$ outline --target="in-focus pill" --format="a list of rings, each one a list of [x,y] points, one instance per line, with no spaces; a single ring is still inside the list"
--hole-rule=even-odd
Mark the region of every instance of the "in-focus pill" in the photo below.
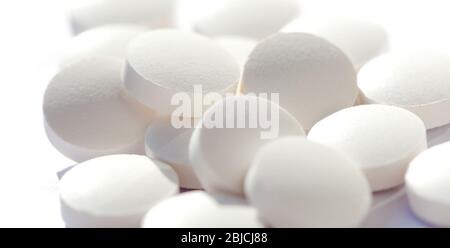
[[[441,227],[450,227],[450,143],[448,142],[429,149],[421,154],[411,162],[410,166],[406,175],[406,187],[410,205],[414,213],[421,219],[430,224]]]
[[[243,68],[247,60],[249,55],[255,47],[257,45],[257,41],[249,38],[245,38],[233,36],[229,36],[227,37],[221,37],[216,39],[216,41],[231,53],[235,58],[239,64],[241,68]]]
[[[153,117],[153,112],[137,102],[126,94],[122,88],[121,72],[123,65],[123,61],[116,59],[96,57],[81,61],[64,69],[55,76],[50,83],[45,93],[43,107],[45,122],[45,126],[49,139],[58,150],[68,157],[76,161],[84,161],[98,156],[123,153],[144,154],[144,136],[147,125]]]
[[[95,27],[111,24],[125,23],[143,25],[152,28],[159,28],[172,26],[174,22],[174,14],[176,7],[176,0],[129,0],[125,1],[121,0],[76,0],[74,4],[70,7],[69,13],[72,26],[75,33],[79,33]]]
[[[59,190],[62,214],[67,226],[72,227],[139,227],[143,217],[148,210],[162,200],[177,194],[179,190],[177,174],[167,165],[144,156],[132,155],[111,155],[90,160],[76,166],[67,172],[60,181]]]
[[[363,170],[368,180],[373,191],[378,191],[393,188],[404,183],[404,177],[410,162],[419,154],[427,148],[427,140],[426,129],[421,119],[414,114],[401,108],[384,105],[363,105],[345,109],[333,114],[318,122],[310,131],[308,135],[309,140],[333,147],[341,151],[355,161]]]
[[[425,123],[427,129],[443,126],[450,123],[450,115],[445,113],[450,113],[450,71],[447,66],[450,64],[450,55],[445,53],[429,51],[410,50],[412,51],[403,51],[391,52],[375,59],[366,64],[361,70],[358,75],[358,84],[363,94],[363,101],[366,103],[377,103],[397,106],[405,108],[417,114]]]
[[[338,47],[349,57],[356,69],[360,68],[367,62],[383,53],[387,50],[389,45],[387,32],[380,26],[374,23],[361,19],[354,19],[339,17],[318,17],[314,18],[300,18],[287,25],[283,30],[283,32],[304,32],[313,34],[326,39]]]
[[[358,92],[355,69],[350,61],[342,51],[327,41],[314,35],[303,33],[284,33],[274,35],[258,44],[251,54],[245,66],[242,81],[244,91],[254,93],[278,93],[280,98],[280,105],[296,117],[307,131],[319,120],[341,109],[352,106],[356,100]]]
[[[251,168],[246,179],[245,188],[246,195],[250,203],[258,209],[261,217],[265,224],[274,227],[295,227],[299,228],[320,227],[357,227],[363,220],[371,207],[371,192],[367,181],[362,172],[355,163],[339,152],[329,147],[300,138],[287,137],[271,142],[258,151]]]
[[[128,44],[133,38],[147,30],[148,29],[142,26],[127,24],[129,25],[121,24],[117,24],[115,25],[111,25],[103,26],[89,30],[79,34],[71,40],[65,49],[59,65],[63,68],[71,64],[92,56],[101,56],[118,58],[124,60],[125,60]]]
[[[237,96],[226,98],[218,102],[206,112],[192,135],[190,143],[190,160],[196,174],[202,185],[210,193],[229,193],[242,196],[244,179],[255,153],[261,146],[274,139],[285,136],[305,136],[304,130],[291,114],[274,103],[255,96]],[[208,126],[209,121],[217,118],[220,122],[220,126]],[[269,113],[259,112],[254,111],[267,106]],[[268,119],[263,123],[253,122],[265,117]],[[218,116],[221,112],[223,116]]]
[[[194,24],[194,29],[203,34],[210,36],[239,36],[257,39],[261,39],[277,32],[287,24],[298,16],[300,7],[297,0],[233,0],[224,2],[223,6],[209,16],[201,19]]]
[[[224,48],[211,39],[192,33],[176,30],[157,30],[140,35],[131,42],[128,50],[124,84],[129,93],[135,97],[142,103],[163,114],[172,114],[179,106],[171,103],[175,93],[183,92],[188,94],[193,104],[195,96],[199,97],[210,92],[222,94],[235,91],[240,75],[240,68],[235,58]],[[196,114],[197,110],[191,115],[183,115],[187,117],[200,117],[202,113]],[[202,92],[196,93],[195,86],[201,87]],[[204,108],[202,104],[193,107],[197,109]]]
[[[262,228],[263,226],[259,220],[256,209],[248,205],[244,200],[230,196],[224,195],[210,195],[204,192],[196,191],[179,195],[166,200],[153,207],[145,216],[142,226],[145,228]]]

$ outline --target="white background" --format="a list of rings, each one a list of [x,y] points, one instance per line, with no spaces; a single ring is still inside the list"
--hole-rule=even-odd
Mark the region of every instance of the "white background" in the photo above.
[[[67,6],[63,0],[0,0],[0,106],[1,125],[0,134],[0,227],[62,227],[56,190],[57,182],[56,172],[75,163],[61,155],[50,145],[45,136],[42,120],[42,98],[46,85],[56,71],[56,62],[61,51],[71,36],[65,11]],[[327,14],[362,17],[384,25],[391,34],[393,50],[408,46],[424,46],[442,50],[450,50],[450,20],[449,16],[450,6],[446,0],[428,0],[424,1],[406,0],[303,0],[303,15]],[[382,199],[364,226],[415,226],[424,226],[412,216],[407,207],[403,191],[398,192],[391,192],[376,196],[377,200]],[[208,11],[205,3],[219,0],[183,0],[185,18],[198,16]],[[441,140],[450,136],[447,127],[438,132]]]

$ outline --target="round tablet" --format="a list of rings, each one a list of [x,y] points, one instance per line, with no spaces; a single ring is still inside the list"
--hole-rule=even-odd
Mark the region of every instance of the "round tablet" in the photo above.
[[[417,114],[425,123],[428,130],[437,127],[450,123],[450,115],[442,113],[450,113],[450,70],[447,69],[450,62],[450,55],[445,53],[440,53],[429,51],[415,51],[404,51],[392,52],[381,56],[371,61],[364,66],[359,73],[358,78],[358,84],[363,94],[363,99],[365,103],[378,103],[397,106],[405,108]]]
[[[358,93],[355,70],[351,62],[342,51],[327,41],[314,35],[302,33],[281,33],[270,37],[258,44],[249,57],[244,69],[242,83],[245,92],[260,93],[279,93],[280,105],[296,117],[307,131],[319,120],[343,108],[350,107],[355,103]]]
[[[121,73],[123,62],[117,59],[105,58],[91,58],[71,65],[60,72],[52,79],[45,93],[43,107],[45,121],[48,137],[55,147],[65,155],[76,161],[83,161],[98,156],[121,153],[128,153],[145,154],[144,147],[144,136],[146,128],[153,115],[151,111],[130,97],[121,88]]]
[[[203,34],[210,36],[236,36],[247,37],[256,39],[260,39],[277,32],[287,24],[298,16],[300,7],[297,0],[232,0],[224,2],[223,6],[209,16],[197,21],[194,26],[195,30]]]
[[[286,111],[276,104],[255,96],[236,96],[226,98],[218,102],[206,112],[201,121],[195,129],[190,142],[190,159],[196,174],[203,186],[208,192],[217,193],[229,193],[242,196],[244,179],[255,153],[261,146],[274,139],[285,136],[304,136],[305,134],[301,125]],[[257,111],[266,107],[269,111]]]
[[[217,42],[230,52],[235,58],[239,64],[241,68],[243,68],[247,60],[249,55],[257,44],[257,41],[252,39],[239,37],[234,37],[228,36],[230,37],[222,37],[217,39]]]
[[[450,142],[448,142],[429,149],[421,154],[411,162],[410,166],[406,175],[406,187],[410,205],[414,213],[423,220],[433,225],[443,227],[450,227]]]
[[[199,98],[211,92],[222,94],[234,91],[240,78],[240,68],[234,57],[224,48],[211,39],[195,34],[177,30],[157,30],[140,35],[131,42],[128,51],[124,83],[127,91],[141,102],[163,114],[170,114],[178,107],[170,102],[175,94],[181,92],[186,93],[190,98],[192,103],[197,102],[192,99]],[[198,114],[186,115],[184,117],[200,117],[202,113]],[[196,92],[194,87],[201,87],[201,92]],[[200,105],[193,108],[204,106]]]
[[[326,145],[333,147],[341,151],[355,161],[363,170],[368,180],[373,191],[380,191],[396,187],[404,183],[404,177],[409,164],[416,156],[427,148],[427,138],[425,125],[421,119],[414,114],[401,108],[383,105],[362,105],[355,107],[347,108],[331,115],[320,121],[311,129],[308,135],[308,139]]]
[[[371,192],[367,181],[357,165],[339,152],[329,147],[309,141],[303,138],[288,137],[269,143],[258,152],[246,179],[245,188],[246,195],[252,205],[257,208],[264,223],[273,227],[295,227],[299,228],[322,227],[357,227],[363,220],[368,213],[371,205]]]
[[[83,32],[71,40],[67,46],[59,65],[64,68],[69,65],[91,56],[105,56],[117,58],[125,60],[128,43],[135,37],[147,30],[145,27],[136,25],[109,25],[96,28]]]
[[[209,195],[205,192],[195,191],[175,196],[160,203],[150,210],[145,217],[142,226],[145,228],[261,228],[263,227],[258,218],[257,210],[250,206],[242,199],[224,195]]]
[[[285,32],[304,32],[313,34],[326,39],[338,47],[349,57],[356,69],[358,69],[370,60],[378,56],[387,50],[388,46],[388,36],[386,31],[380,26],[374,23],[360,19],[352,19],[340,17],[321,17],[319,18],[300,18],[287,25],[283,30]]]
[[[59,190],[63,218],[69,227],[139,227],[142,219],[146,212],[160,201],[178,193],[179,189],[177,175],[168,165],[148,158],[144,156],[132,155],[111,155],[87,161],[76,166],[67,172],[60,181]]]
[[[121,0],[75,0],[69,11],[70,18],[73,29],[76,34],[95,27],[104,25],[122,23],[137,24],[146,26],[152,28],[158,28],[172,26],[176,4],[176,0],[129,0],[125,1]]]
[[[189,160],[189,144],[194,128],[176,128],[172,125],[170,120],[160,118],[160,119],[153,121],[147,130],[145,141],[145,147],[147,155],[165,162],[171,165],[172,167],[177,173],[179,177],[181,187],[187,189],[203,189],[195,174]]]

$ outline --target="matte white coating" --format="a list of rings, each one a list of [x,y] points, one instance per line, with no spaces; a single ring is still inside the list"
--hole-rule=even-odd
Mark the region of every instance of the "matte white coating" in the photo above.
[[[178,179],[176,173],[166,164],[148,158],[144,156],[132,155],[111,155],[87,161],[76,166],[67,172],[60,181],[59,190],[63,218],[69,227],[139,227],[142,219],[146,212],[160,201],[174,195],[179,192]]]
[[[235,58],[239,64],[242,70],[247,60],[249,55],[255,47],[257,45],[257,41],[249,38],[238,37],[234,36],[235,37],[231,36],[227,37],[221,37],[215,40],[231,53]]]
[[[427,142],[426,129],[421,119],[414,114],[408,111],[397,107],[382,105],[363,105],[355,107],[347,108],[331,115],[320,121],[311,129],[308,135],[309,140],[333,147],[341,151],[355,161],[363,170],[370,184],[373,191],[377,191],[389,189],[403,184],[405,174],[410,162],[419,154],[427,148]]]
[[[339,152],[329,147],[309,141],[303,138],[288,137],[269,143],[258,152],[246,179],[245,190],[249,202],[258,209],[261,217],[265,224],[274,227],[295,227],[299,228],[320,227],[357,227],[363,220],[367,214],[371,205],[371,194],[369,185],[362,172],[357,165]]]

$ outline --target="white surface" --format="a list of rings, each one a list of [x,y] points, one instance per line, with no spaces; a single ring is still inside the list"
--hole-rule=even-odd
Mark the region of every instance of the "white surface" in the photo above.
[[[70,38],[69,25],[65,14],[64,1],[58,0],[16,0],[0,2],[0,25],[2,32],[0,70],[0,78],[3,88],[0,92],[0,109],[2,116],[0,148],[4,151],[0,158],[0,193],[2,200],[0,207],[0,227],[63,227],[56,190],[58,179],[55,173],[75,163],[57,152],[47,140],[43,127],[42,108],[42,97],[48,82],[55,73],[57,62],[60,58],[62,48]],[[350,16],[362,16],[385,25],[393,36],[393,48],[398,47],[417,45],[432,47],[449,51],[450,36],[446,29],[449,21],[448,10],[450,4],[448,0],[383,0],[373,1],[351,0],[303,0],[305,14],[311,15],[319,11],[332,14],[340,13]],[[379,193],[374,199],[381,202],[374,208],[363,226],[368,227],[422,227],[426,226],[411,214],[406,201],[404,190]],[[446,126],[429,132],[429,142],[433,145],[450,139],[450,127]],[[191,4],[195,0],[181,0],[189,11],[192,7],[205,6]],[[196,11],[190,11],[188,16],[193,16]],[[199,9],[204,14],[209,9]],[[202,0],[211,4],[211,0]]]

